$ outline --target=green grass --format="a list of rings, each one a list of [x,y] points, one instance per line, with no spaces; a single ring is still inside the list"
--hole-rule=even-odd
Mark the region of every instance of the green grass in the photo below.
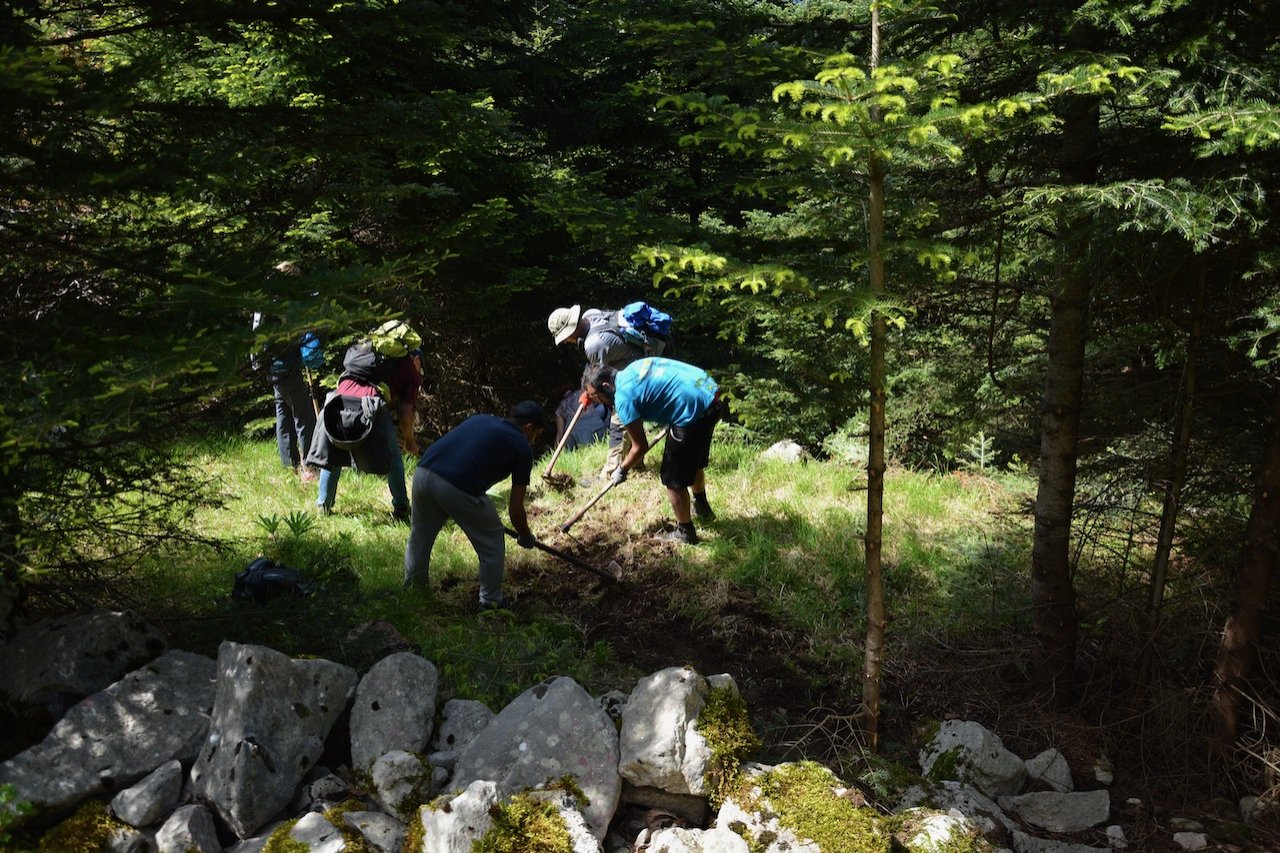
[[[344,472],[333,515],[323,516],[313,510],[316,490],[279,465],[272,442],[228,436],[189,448],[190,461],[207,475],[220,505],[200,511],[196,526],[220,546],[145,564],[137,577],[157,616],[182,624],[182,645],[212,654],[222,639],[265,643],[290,654],[312,654],[364,664],[345,637],[351,627],[374,619],[390,622],[441,668],[447,692],[500,704],[550,674],[571,674],[593,690],[630,686],[612,648],[590,640],[558,613],[555,601],[528,601],[514,617],[476,618],[476,556],[461,532],[449,524],[435,545],[431,570],[432,593],[407,592],[400,587],[407,527],[392,523],[385,478]],[[859,670],[864,622],[865,471],[840,462],[792,464],[759,459],[759,448],[727,436],[714,446],[707,491],[719,520],[699,528],[705,544],[675,551],[650,535],[673,521],[666,497],[655,475],[661,450],[651,453],[648,469],[608,493],[566,537],[557,528],[603,487],[593,483],[563,493],[540,485],[542,459],[536,463],[530,508],[532,529],[548,545],[577,551],[584,542],[628,565],[672,573],[676,579],[666,602],[642,602],[640,606],[664,606],[708,630],[730,630],[721,622],[730,603],[744,600],[797,639],[793,646],[834,672]],[[1023,589],[1011,577],[1025,561],[1026,533],[995,520],[1024,486],[965,476],[934,476],[894,470],[887,475],[884,560],[891,633],[898,642],[1007,621],[1022,605]],[[278,600],[263,606],[229,599],[233,575],[260,554],[319,579],[325,591],[305,604]],[[599,470],[606,450],[598,445],[561,455],[556,470],[580,480]],[[546,554],[510,547],[507,571],[572,571]],[[505,521],[508,483],[493,490]]]

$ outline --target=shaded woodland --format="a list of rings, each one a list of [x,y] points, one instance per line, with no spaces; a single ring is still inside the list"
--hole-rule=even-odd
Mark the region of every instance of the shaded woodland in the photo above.
[[[1276,376],[1280,243],[1280,5],[1273,2],[867,4],[863,2],[301,2],[81,3],[17,0],[0,11],[0,279],[0,342],[10,379],[0,391],[0,616],[127,602],[129,569],[153,550],[202,537],[185,522],[204,496],[174,440],[245,421],[260,390],[248,354],[315,329],[333,351],[393,314],[425,330],[427,384],[418,425],[432,439],[472,411],[495,411],[578,378],[577,354],[551,345],[544,319],[555,306],[650,300],[678,317],[676,357],[707,367],[733,397],[736,423],[760,444],[791,437],[820,457],[837,441],[868,442],[871,479],[887,465],[938,471],[1013,466],[1039,478],[1025,572],[1036,653],[1025,688],[1053,708],[1081,702],[1106,662],[1093,655],[1102,619],[1118,601],[1131,621],[1135,709],[1171,680],[1193,683],[1222,767],[1276,773],[1276,562],[1280,539],[1280,387]],[[1216,648],[1200,648],[1165,616],[1168,601],[1200,596],[1222,629]],[[875,730],[879,680],[870,630],[863,713]],[[867,520],[867,565],[874,566],[876,502],[851,493]],[[269,339],[249,326],[255,310],[282,318]],[[300,277],[273,273],[282,260],[298,265]]]

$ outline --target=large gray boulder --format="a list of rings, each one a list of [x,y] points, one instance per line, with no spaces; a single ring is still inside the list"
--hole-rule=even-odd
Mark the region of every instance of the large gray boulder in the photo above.
[[[989,797],[997,797],[1016,794],[1022,790],[1027,778],[1026,764],[1023,760],[1005,747],[1000,738],[977,722],[954,720],[942,722],[937,734],[920,750],[919,759],[922,772],[928,778],[967,782]]]
[[[75,705],[41,742],[0,765],[0,784],[13,784],[17,790],[17,799],[31,803],[38,812],[57,811],[73,806],[90,796],[131,785],[169,760],[192,761],[208,733],[214,693],[215,663],[210,658],[183,651],[171,651]]]
[[[671,667],[654,673],[640,680],[634,688],[623,712],[619,743],[619,774],[629,783],[639,788],[650,787],[678,794],[706,795],[708,788],[706,778],[711,759],[710,746],[697,728],[697,722],[711,689],[708,680],[689,667]]]
[[[571,678],[555,676],[522,693],[497,715],[459,754],[452,783],[454,788],[464,788],[478,780],[495,780],[501,793],[508,795],[543,786],[570,775],[589,801],[582,811],[596,840],[603,839],[620,797],[621,780],[618,774],[618,735],[609,717],[580,685]]]
[[[334,723],[345,710],[359,681],[353,669],[327,660],[296,660],[266,647],[224,642],[218,651],[218,680],[209,735],[191,771],[194,796],[210,804],[239,838],[247,838],[289,804],[297,786],[322,753],[324,742]]]
[[[410,652],[399,652],[379,660],[360,681],[353,704],[350,724],[352,765],[356,771],[368,771],[379,757],[396,750],[414,753],[424,753],[431,737],[436,704],[439,677],[435,665],[418,655]]]
[[[163,636],[155,626],[134,613],[101,611],[42,620],[29,626],[10,642],[0,646],[0,658],[6,662],[0,669],[0,693],[18,705],[38,705],[67,698],[79,699],[104,689],[128,673],[161,655],[167,647]]]

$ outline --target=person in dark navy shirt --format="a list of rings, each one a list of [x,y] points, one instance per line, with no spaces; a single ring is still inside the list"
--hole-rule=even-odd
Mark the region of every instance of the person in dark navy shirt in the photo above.
[[[505,551],[504,528],[491,498],[486,493],[490,487],[510,476],[512,482],[508,511],[520,545],[527,548],[538,544],[528,525],[524,502],[532,467],[532,446],[543,432],[551,428],[543,407],[530,400],[515,405],[506,418],[485,414],[472,415],[427,448],[420,461],[413,478],[411,528],[405,552],[404,586],[427,588],[432,547],[446,520],[452,518],[470,541],[479,559],[479,596],[481,608],[504,607],[505,601],[502,590]]]

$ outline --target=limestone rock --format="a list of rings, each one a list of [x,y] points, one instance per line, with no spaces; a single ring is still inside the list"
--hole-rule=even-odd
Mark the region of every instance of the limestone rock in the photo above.
[[[495,716],[494,712],[482,703],[474,700],[451,699],[445,702],[441,709],[441,722],[431,745],[434,750],[458,752],[465,748],[478,733],[488,726]]]
[[[406,825],[381,812],[365,811],[343,813],[343,819],[346,825],[360,834],[368,845],[377,853],[400,853],[403,846]]]
[[[400,750],[416,753],[424,753],[432,734],[439,678],[436,667],[429,661],[412,652],[399,652],[380,659],[359,682],[351,714],[351,751],[353,769],[366,772],[379,757],[389,752]]]
[[[697,720],[711,690],[708,680],[689,667],[671,667],[651,674],[637,683],[624,710],[619,743],[619,772],[626,781],[639,787],[652,787],[679,794],[705,795],[708,791],[705,777],[711,760],[711,748],[697,728]]]
[[[461,789],[478,780],[494,780],[505,795],[543,786],[548,782],[570,775],[590,800],[583,813],[596,839],[602,839],[619,800],[621,783],[618,773],[618,735],[611,720],[590,695],[571,678],[558,676],[543,682],[522,693],[505,708],[459,754],[452,785]]]
[[[309,812],[297,821],[288,833],[291,840],[305,846],[308,853],[343,853],[346,849],[346,844],[340,830],[318,812]]]
[[[1051,748],[1030,759],[1026,759],[1025,764],[1029,784],[1041,783],[1056,791],[1069,792],[1075,790],[1070,768],[1064,756],[1056,748]]]
[[[798,463],[804,460],[808,455],[804,449],[796,441],[785,439],[775,443],[760,454],[762,460],[774,459],[789,463]]]
[[[1107,790],[1063,793],[1055,792],[1037,792],[1014,796],[1000,797],[998,802],[1002,809],[1014,813],[1025,822],[1033,826],[1053,832],[1078,832],[1101,824],[1107,820],[1110,814],[1110,799]]]
[[[656,831],[648,838],[647,853],[749,853],[749,846],[743,838],[728,829],[716,828],[705,830],[670,827]]]
[[[357,683],[356,673],[348,667],[326,660],[296,660],[266,647],[224,642],[220,648],[218,662],[219,675],[209,735],[191,772],[194,796],[212,805],[238,838],[247,838],[288,804],[299,782],[321,754],[326,736],[348,703]]]
[[[186,805],[176,810],[165,821],[157,834],[158,853],[220,853],[222,846],[218,839],[212,815],[201,805]]]
[[[1038,838],[1016,830],[1012,834],[1013,849],[1019,853],[1112,853],[1109,848],[1089,846],[1085,844]]]
[[[0,692],[19,705],[40,705],[63,695],[79,699],[104,689],[128,673],[163,654],[167,647],[163,636],[155,626],[138,615],[126,612],[98,612],[42,620],[29,626],[10,642],[0,647],[0,658],[6,662],[0,669]]]
[[[498,787],[493,781],[475,780],[461,794],[448,798],[440,798],[419,810],[423,841],[421,850],[407,851],[404,853],[471,853],[473,843],[484,835],[492,824],[491,810],[499,801]]]
[[[182,651],[171,651],[74,706],[43,741],[0,765],[0,784],[13,784],[17,789],[17,799],[29,802],[40,811],[66,809],[92,795],[130,785],[170,760],[192,761],[208,731],[214,692],[215,663],[209,658]]]
[[[370,772],[374,798],[387,813],[401,819],[409,819],[417,807],[429,801],[433,794],[433,769],[419,756],[399,749],[383,755],[374,762]]]
[[[145,827],[159,822],[173,811],[179,803],[183,784],[183,771],[181,763],[175,759],[163,764],[135,785],[118,793],[110,802],[110,811],[119,819],[135,827]]]
[[[929,778],[968,782],[990,798],[1020,793],[1027,778],[1026,766],[1022,759],[1007,749],[999,737],[978,723],[970,721],[949,720],[942,723],[937,733],[920,752],[919,759],[922,773]]]

